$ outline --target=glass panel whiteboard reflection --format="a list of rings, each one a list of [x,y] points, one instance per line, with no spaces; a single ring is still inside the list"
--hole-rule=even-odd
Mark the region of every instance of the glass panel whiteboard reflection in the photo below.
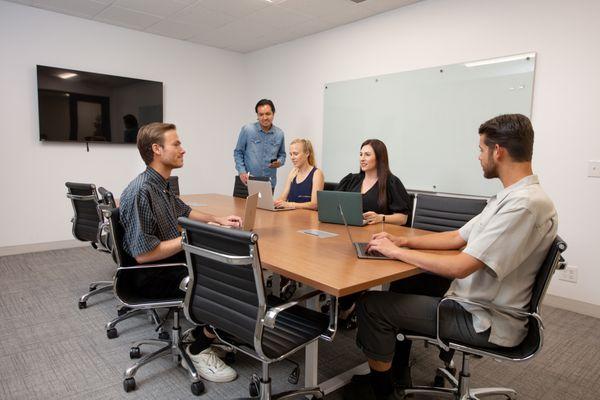
[[[457,64],[327,84],[324,93],[323,164],[326,181],[338,181],[348,173],[359,171],[358,156],[361,142],[370,138],[380,139],[387,145],[392,173],[400,178],[407,189],[434,192],[489,196],[502,189],[499,180],[484,180],[478,158],[478,128],[481,123],[500,114],[511,113],[531,114],[535,64],[535,53],[531,53],[477,62]]]

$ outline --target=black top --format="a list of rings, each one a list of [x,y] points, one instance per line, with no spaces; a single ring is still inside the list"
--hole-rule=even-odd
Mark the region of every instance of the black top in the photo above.
[[[378,203],[379,191],[379,182],[376,182],[367,192],[362,195],[363,205],[363,212],[372,211],[378,214],[384,214],[388,215],[396,213],[410,214],[411,207],[408,193],[400,180],[395,175],[390,175],[387,184],[387,208],[380,208]],[[356,192],[360,192],[362,183],[364,179],[365,174],[363,172],[356,174],[350,173],[341,180],[336,189],[337,191]]]

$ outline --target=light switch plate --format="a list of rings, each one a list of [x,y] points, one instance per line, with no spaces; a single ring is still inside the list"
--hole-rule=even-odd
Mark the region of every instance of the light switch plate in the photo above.
[[[590,160],[588,163],[588,177],[596,177],[600,178],[600,161]]]

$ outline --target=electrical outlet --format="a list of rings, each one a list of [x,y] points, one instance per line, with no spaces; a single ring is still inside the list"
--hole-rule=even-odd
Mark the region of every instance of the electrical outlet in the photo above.
[[[570,265],[567,265],[564,269],[560,271],[560,274],[559,279],[565,281],[575,283],[577,282],[578,274],[578,267]]]
[[[600,177],[600,161],[596,161],[590,160],[588,163],[588,177]]]

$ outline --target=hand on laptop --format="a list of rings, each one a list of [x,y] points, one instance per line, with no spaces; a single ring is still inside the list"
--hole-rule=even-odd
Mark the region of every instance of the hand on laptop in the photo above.
[[[388,238],[393,244],[399,247],[406,247],[407,243],[407,238],[402,236],[395,236],[390,234],[390,233],[385,232],[381,232],[373,235],[372,240],[379,239]]]
[[[293,207],[291,203],[286,201],[280,200],[275,200],[274,203],[274,207],[277,208],[291,208]]]
[[[222,225],[227,226],[236,227],[234,228],[239,228],[242,226],[243,222],[241,217],[233,215],[229,215],[231,216],[223,217],[216,217],[217,222]]]
[[[383,216],[372,211],[368,211],[368,212],[363,213],[363,218],[366,222],[368,224],[373,224],[382,222]]]
[[[367,253],[371,254],[375,253],[379,253],[387,257],[391,258],[395,258],[394,254],[397,249],[396,245],[388,238],[383,237],[381,238],[373,238],[369,243],[367,247]]]

